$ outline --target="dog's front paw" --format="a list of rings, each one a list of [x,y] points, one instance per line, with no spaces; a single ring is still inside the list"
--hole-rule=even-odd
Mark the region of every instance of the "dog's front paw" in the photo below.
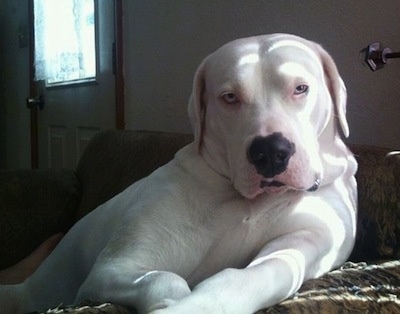
[[[195,302],[191,302],[190,298],[184,298],[186,299],[176,301],[172,300],[166,299],[159,303],[151,307],[149,314],[200,314],[221,313],[225,313],[224,309],[219,306],[217,302],[207,302],[201,303]]]
[[[193,309],[187,309],[179,307],[170,306],[162,303],[160,303],[150,308],[153,309],[147,314],[187,314],[200,313],[196,311],[193,311]],[[204,314],[207,313],[209,314],[209,312],[204,312]]]
[[[167,308],[177,302],[175,301],[177,300],[169,299],[163,299],[158,303],[153,305],[148,309],[148,313],[154,314],[152,313],[158,313],[161,311],[158,311]],[[162,310],[161,312],[163,313]]]
[[[137,311],[142,314],[145,313],[152,313],[157,310],[167,308],[173,305],[176,301],[186,297],[191,293],[191,291],[186,281],[178,275],[167,271],[150,271],[134,281],[134,289],[133,289],[135,298],[133,304]]]

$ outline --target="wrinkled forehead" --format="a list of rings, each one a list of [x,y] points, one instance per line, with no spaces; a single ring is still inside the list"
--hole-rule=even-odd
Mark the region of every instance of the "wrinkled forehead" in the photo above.
[[[207,72],[210,76],[219,77],[221,81],[239,77],[242,72],[255,68],[267,71],[281,72],[286,75],[301,76],[311,74],[316,75],[323,72],[321,62],[316,50],[313,46],[296,38],[294,39],[290,38],[277,40],[261,39],[256,37],[237,40],[229,43],[223,46],[211,55],[209,57],[207,61]]]
[[[273,54],[278,53],[290,55],[295,56],[302,56],[311,58],[315,62],[319,62],[319,58],[316,52],[314,47],[310,48],[315,44],[308,43],[307,45],[305,40],[303,43],[303,41],[291,39],[285,39],[270,43],[266,48],[265,46],[263,53]]]

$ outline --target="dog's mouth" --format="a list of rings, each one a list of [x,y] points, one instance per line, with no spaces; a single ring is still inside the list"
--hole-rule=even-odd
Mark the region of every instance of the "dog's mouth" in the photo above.
[[[269,188],[278,188],[286,186],[289,188],[300,191],[314,192],[317,191],[320,185],[320,179],[318,178],[316,179],[311,187],[307,188],[299,188],[287,186],[285,183],[275,180],[271,178],[269,178],[260,182],[260,188],[264,189]]]
[[[267,180],[269,179],[261,181],[260,186],[260,188],[275,187],[280,187],[285,186],[285,184],[279,181],[275,180]]]

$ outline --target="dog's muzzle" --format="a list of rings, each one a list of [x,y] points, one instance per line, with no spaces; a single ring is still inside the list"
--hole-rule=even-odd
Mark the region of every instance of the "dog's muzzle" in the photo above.
[[[249,147],[248,152],[248,159],[255,167],[258,173],[266,178],[271,178],[285,171],[291,157],[295,152],[295,145],[286,138],[280,132],[276,132],[264,137],[259,136],[254,138]]]
[[[280,174],[286,170],[290,159],[295,153],[295,144],[291,142],[279,132],[275,132],[265,137],[258,136],[253,139],[248,149],[248,161],[255,166],[257,173],[263,176],[266,180],[262,180],[260,186],[261,188],[274,187],[278,188],[285,185],[284,183],[274,180],[274,177]],[[296,190],[301,190],[309,192],[314,192],[320,187],[320,179],[316,178],[312,187]]]

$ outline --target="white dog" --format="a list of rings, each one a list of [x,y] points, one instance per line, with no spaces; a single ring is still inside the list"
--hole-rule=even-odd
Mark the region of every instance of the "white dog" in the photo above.
[[[3,313],[21,313],[88,299],[118,303],[140,313],[174,314],[201,313],[252,313],[259,309],[271,306],[293,294],[305,280],[319,276],[346,261],[353,247],[356,221],[356,183],[354,177],[357,166],[354,158],[340,138],[337,119],[345,136],[349,133],[345,115],[346,91],[332,58],[319,45],[293,35],[275,34],[237,40],[227,44],[206,58],[197,70],[189,110],[195,136],[194,142],[180,150],[172,161],[99,207],[76,224],[34,274],[20,285],[0,286],[0,302]]]

